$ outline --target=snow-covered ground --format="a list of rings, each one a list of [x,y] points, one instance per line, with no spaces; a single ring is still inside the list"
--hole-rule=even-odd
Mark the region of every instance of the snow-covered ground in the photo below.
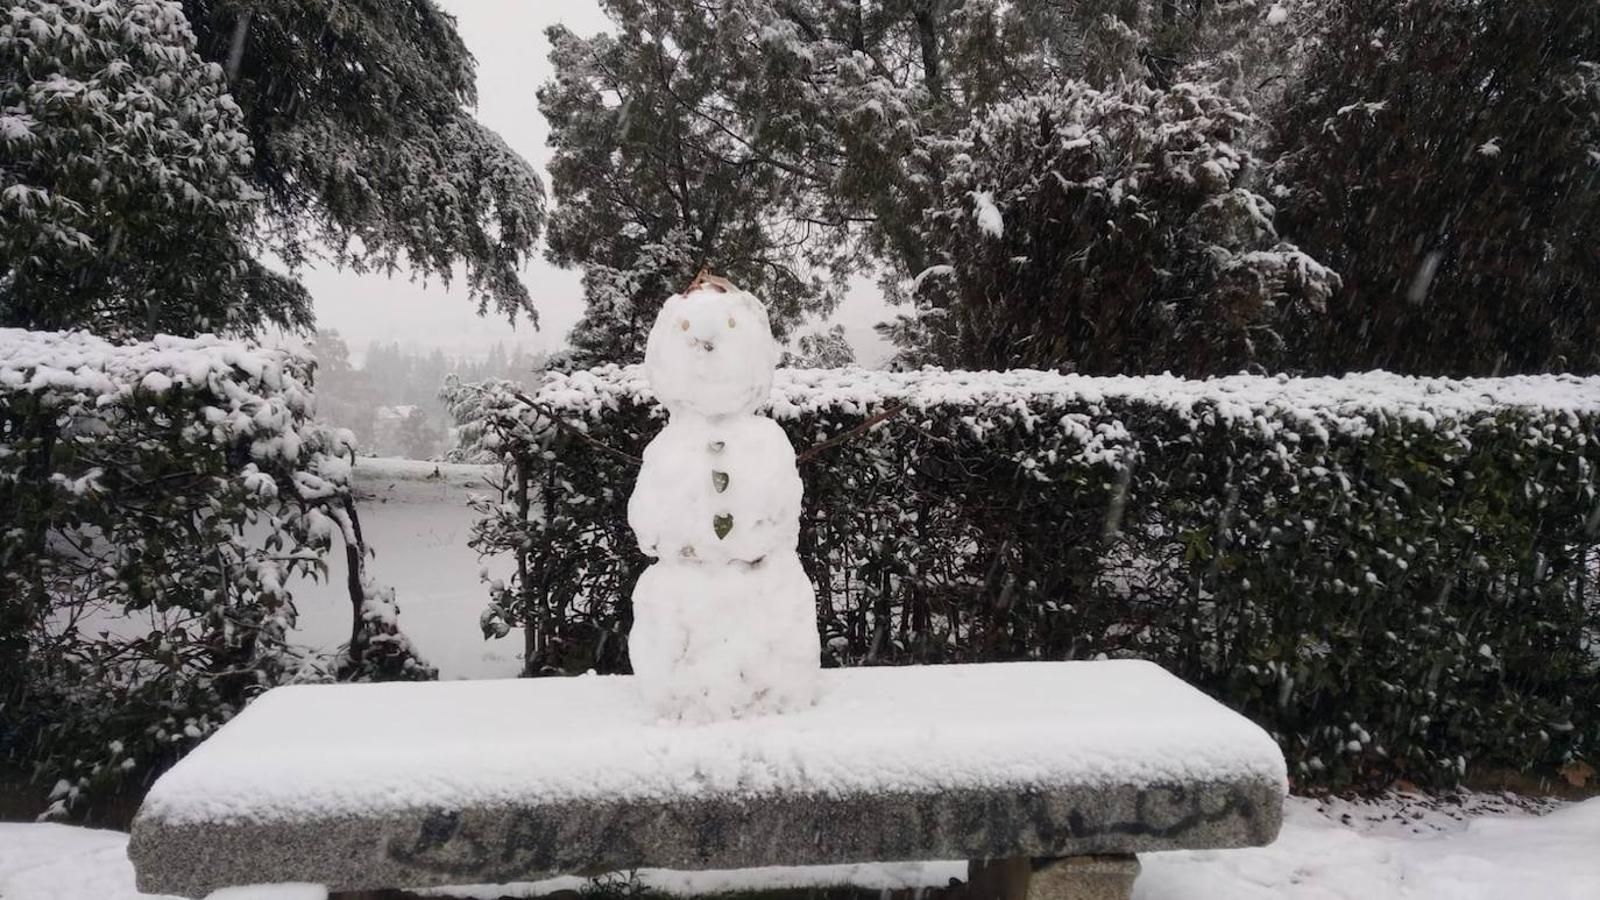
[[[1537,815],[1479,796],[1468,801],[1465,810],[1397,797],[1376,805],[1290,798],[1284,830],[1274,845],[1251,850],[1186,852],[1148,855],[1134,895],[1145,900],[1385,900],[1392,898],[1443,900],[1593,900],[1600,897],[1600,798],[1577,804],[1549,805],[1547,814]]]
[[[1243,850],[1146,854],[1134,896],[1140,900],[1507,900],[1592,900],[1600,896],[1600,798],[1576,804],[1548,803],[1540,815],[1484,795],[1465,795],[1459,804],[1396,796],[1372,804],[1290,798],[1283,835],[1271,847]],[[8,900],[132,900],[149,897],[135,891],[123,833],[58,825],[0,823],[0,896]],[[696,873],[645,871],[634,876],[644,885],[679,895],[712,894],[728,890],[851,883],[871,889],[942,885],[965,872],[964,862]],[[456,896],[531,897],[584,885],[582,879],[562,878],[536,884],[452,891]],[[319,896],[304,892],[257,892],[263,898]],[[228,900],[246,900],[252,893],[238,891]]]
[[[376,581],[395,587],[401,626],[427,661],[439,667],[442,679],[513,677],[520,671],[520,633],[492,641],[484,639],[477,620],[488,600],[488,588],[480,582],[479,573],[486,568],[494,577],[507,577],[513,567],[509,559],[482,560],[467,545],[471,526],[478,517],[466,504],[473,493],[497,497],[487,480],[498,475],[498,467],[380,458],[360,458],[352,473],[365,540],[377,552],[369,567]],[[319,650],[330,651],[348,639],[351,618],[343,554],[334,552],[329,559],[329,579],[317,583],[307,579],[291,584],[299,614],[297,640]]]

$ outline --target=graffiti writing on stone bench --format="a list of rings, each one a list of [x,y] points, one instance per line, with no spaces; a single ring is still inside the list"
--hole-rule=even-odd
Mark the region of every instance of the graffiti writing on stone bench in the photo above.
[[[416,870],[480,880],[490,876],[519,877],[564,873],[602,872],[642,865],[650,855],[642,842],[652,835],[670,834],[687,843],[719,848],[730,839],[727,817],[687,807],[673,808],[632,805],[593,805],[579,808],[507,809],[468,812],[441,810],[427,812],[412,831],[388,839],[385,847],[387,858]]]
[[[536,814],[486,816],[440,810],[427,813],[411,835],[390,838],[386,848],[388,858],[412,868],[446,875],[481,876],[501,871],[513,873],[540,873],[554,871],[560,867],[557,839],[562,829],[558,820]]]
[[[1277,827],[1261,811],[1273,788],[1262,786],[1169,783],[1106,791],[976,791],[939,795],[866,795],[843,798],[773,798],[751,803],[624,804],[465,811],[433,810],[386,843],[387,857],[412,869],[473,881],[613,870],[644,865],[702,867],[714,864],[799,864],[864,853],[873,858],[900,858],[907,853],[993,855],[1127,851],[1132,844],[1154,849],[1182,842],[1185,836],[1221,824],[1228,834],[1235,834],[1241,825],[1267,836]]]

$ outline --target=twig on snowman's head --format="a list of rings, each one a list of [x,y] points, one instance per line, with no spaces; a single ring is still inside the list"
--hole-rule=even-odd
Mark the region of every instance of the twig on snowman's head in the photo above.
[[[636,466],[642,465],[642,459],[597,440],[586,432],[568,423],[549,407],[528,397],[520,391],[511,391],[510,395],[543,417],[548,419],[559,429],[578,438],[596,449],[624,460]]]
[[[710,288],[722,293],[726,293],[737,290],[729,280],[713,274],[709,265],[704,265],[682,292],[684,296],[702,288]]]
[[[870,417],[854,428],[815,445],[797,455],[796,463],[803,463],[825,451],[862,435],[878,425],[904,411],[907,407],[903,404],[897,404]]]

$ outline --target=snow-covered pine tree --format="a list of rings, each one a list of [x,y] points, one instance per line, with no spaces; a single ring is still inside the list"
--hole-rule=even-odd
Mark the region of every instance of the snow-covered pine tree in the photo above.
[[[839,212],[825,203],[829,193],[817,188],[832,175],[805,169],[800,146],[804,131],[781,94],[798,88],[794,71],[801,61],[766,51],[760,36],[772,13],[768,4],[610,3],[618,33],[582,38],[559,26],[549,31],[556,77],[539,90],[539,107],[550,123],[554,154],[550,167],[553,194],[559,202],[549,219],[549,260],[584,267],[587,314],[572,336],[580,364],[636,361],[660,303],[707,265],[772,299],[775,325],[782,331],[804,312],[825,310],[838,300],[840,279],[818,275],[841,272],[847,255]]]
[[[251,151],[240,110],[228,94],[221,70],[201,59],[180,5],[162,0],[107,3],[67,0],[11,6],[0,20],[0,324],[35,328],[87,327],[110,335],[252,330],[265,323],[297,328],[310,322],[309,297],[296,283],[263,267],[250,250],[261,196],[250,182]]]
[[[279,251],[293,263],[316,249],[303,242],[307,236],[334,250],[339,261],[361,269],[391,270],[400,263],[414,272],[448,281],[457,264],[465,267],[467,289],[483,311],[534,316],[534,305],[516,273],[535,245],[544,215],[542,185],[533,169],[468,112],[476,99],[474,60],[456,31],[455,21],[432,0],[182,0],[197,36],[199,53],[224,68],[254,150],[254,182],[266,195],[270,219],[278,224]]]
[[[571,365],[584,367],[617,361],[636,361],[642,357],[645,338],[661,298],[691,278],[693,261],[698,255],[682,227],[675,226],[658,240],[647,239],[643,226],[630,223],[606,239],[589,230],[589,222],[578,215],[569,220],[564,214],[569,208],[565,203],[551,217],[551,259],[560,262],[589,258],[582,277],[586,312],[568,335]],[[583,240],[571,240],[576,234],[584,234]],[[571,220],[573,228],[564,227]]]
[[[1421,374],[1482,375],[1570,370],[1600,372],[1600,73],[1600,4],[1549,0],[1404,0],[1382,3],[1331,0],[1310,21],[1309,45],[1282,113],[1276,115],[1275,197],[1287,228],[1306,249],[1338,269],[1346,281],[1326,325],[1306,347],[1306,365],[1325,371],[1378,367]]]
[[[1207,85],[1184,83],[1162,90],[1125,82],[1104,91],[1069,81],[1048,94],[995,105],[953,138],[927,138],[914,158],[930,190],[918,237],[929,249],[931,266],[912,274],[909,292],[927,319],[901,336],[915,340],[920,359],[988,368],[1073,368],[1092,373],[1175,370],[1204,375],[1281,362],[1285,331],[1320,313],[1339,277],[1276,234],[1273,205],[1250,187],[1256,161],[1247,148],[1253,120],[1248,107]]]
[[[634,360],[659,298],[679,288],[705,260],[774,302],[774,324],[782,330],[801,312],[829,307],[846,273],[889,270],[919,272],[930,266],[921,228],[931,174],[908,163],[920,140],[954,134],[989,107],[1078,79],[1106,89],[1123,82],[1168,81],[1203,56],[1214,57],[1239,42],[1241,59],[1221,70],[1257,72],[1245,45],[1273,18],[1259,1],[1150,3],[1146,0],[1087,0],[1070,4],[970,2],[858,2],[854,0],[669,0],[648,4],[611,0],[605,4],[616,34],[584,39],[560,29],[551,33],[557,77],[540,92],[557,150],[552,168],[551,261],[585,268],[588,313],[575,336],[582,362]]]
[[[542,186],[530,167],[465,110],[474,98],[472,61],[448,17],[431,1],[172,0],[66,1],[13,5],[0,18],[0,323],[37,328],[89,327],[106,334],[250,332],[266,324],[304,329],[311,321],[309,298],[297,282],[258,263],[254,252],[268,247],[293,267],[328,248],[343,265],[392,271],[399,265],[446,280],[460,264],[480,311],[535,314],[517,272],[538,238],[543,216]]]

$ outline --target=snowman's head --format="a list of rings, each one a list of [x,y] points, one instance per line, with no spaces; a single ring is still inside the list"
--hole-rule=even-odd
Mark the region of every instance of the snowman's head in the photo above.
[[[663,306],[648,337],[645,356],[645,372],[658,399],[673,413],[688,412],[708,417],[750,413],[768,399],[780,349],[772,335],[767,312],[759,300],[743,291],[706,285],[669,298]]]

